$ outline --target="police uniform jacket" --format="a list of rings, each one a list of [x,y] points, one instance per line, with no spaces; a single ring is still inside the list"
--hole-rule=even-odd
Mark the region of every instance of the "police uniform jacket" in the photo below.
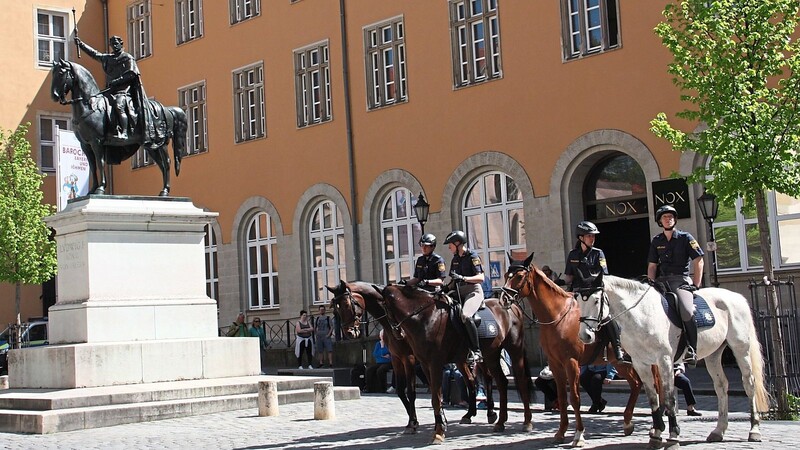
[[[582,252],[580,243],[568,254],[566,267],[564,274],[573,276],[573,288],[576,287],[575,283],[579,281],[579,278],[588,279],[594,274],[595,275],[602,271],[604,274],[608,274],[606,259],[602,250],[595,247],[590,248],[587,252]]]
[[[669,241],[663,232],[653,237],[650,247],[648,257],[648,263],[655,263],[659,265],[659,276],[689,276],[689,263],[696,258],[704,255],[703,251],[696,240],[690,233],[675,229],[673,233],[672,237]]]
[[[435,253],[431,253],[430,255],[422,255],[417,259],[413,278],[416,278],[420,280],[443,279],[446,277],[446,268],[444,259],[439,255]],[[428,286],[421,286],[422,288],[431,291],[435,288]]]
[[[451,262],[451,271],[463,276],[467,277],[479,274],[484,273],[480,257],[476,252],[470,249],[466,249],[464,255],[460,256],[457,251]]]

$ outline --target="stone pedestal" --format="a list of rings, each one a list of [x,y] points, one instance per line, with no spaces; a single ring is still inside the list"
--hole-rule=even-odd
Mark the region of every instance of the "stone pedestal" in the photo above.
[[[48,225],[55,229],[58,252],[57,302],[49,311],[49,346],[9,352],[11,388],[68,388],[251,375],[260,374],[259,348],[256,338],[217,338],[217,305],[205,292],[204,227],[217,215],[197,208],[186,198],[90,196],[69,203],[64,210],[47,219]]]

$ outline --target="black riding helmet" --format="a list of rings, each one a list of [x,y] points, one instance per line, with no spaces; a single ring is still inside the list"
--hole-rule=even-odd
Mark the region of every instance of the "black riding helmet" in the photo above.
[[[677,221],[678,217],[678,214],[676,209],[671,205],[662,205],[656,212],[655,215],[655,220],[658,225],[662,226],[660,222],[661,217],[665,214],[668,213],[672,214]]]
[[[427,245],[431,246],[436,247],[436,237],[432,234],[429,233],[422,236],[419,241],[419,245]]]
[[[467,242],[465,233],[459,230],[455,230],[448,234],[444,242],[445,244],[456,243],[456,242],[463,243]]]
[[[594,235],[599,234],[599,230],[594,223],[587,221],[581,221],[576,227],[576,235],[579,236],[590,235]]]

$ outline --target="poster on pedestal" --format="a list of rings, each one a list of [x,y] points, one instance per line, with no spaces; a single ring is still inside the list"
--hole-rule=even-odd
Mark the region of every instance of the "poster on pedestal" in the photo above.
[[[56,165],[57,211],[61,211],[67,204],[68,200],[83,196],[88,195],[90,174],[88,161],[74,132],[67,130],[58,129],[57,136],[57,161]]]

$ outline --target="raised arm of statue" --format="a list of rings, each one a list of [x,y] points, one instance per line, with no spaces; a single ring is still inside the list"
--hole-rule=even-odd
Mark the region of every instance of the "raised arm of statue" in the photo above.
[[[87,44],[83,42],[77,35],[74,39],[76,46],[85,51],[88,55],[94,59],[99,60],[102,53],[96,50]]]

